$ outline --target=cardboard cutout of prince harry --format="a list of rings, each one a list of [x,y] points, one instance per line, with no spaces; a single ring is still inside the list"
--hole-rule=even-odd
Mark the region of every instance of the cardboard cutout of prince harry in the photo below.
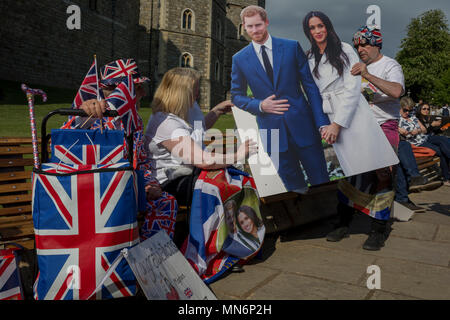
[[[241,13],[242,22],[252,42],[233,56],[231,82],[231,99],[235,106],[256,116],[256,121],[260,130],[267,129],[268,137],[262,141],[264,148],[270,156],[277,148],[273,144],[271,137],[274,129],[279,130],[279,143],[278,147],[279,155],[278,173],[287,191],[304,192],[308,189],[304,175],[299,164],[300,161],[311,185],[321,184],[329,181],[326,162],[322,146],[320,132],[321,128],[330,124],[328,117],[322,110],[322,99],[319,91],[312,77],[306,56],[302,49],[297,41],[271,37],[267,30],[269,23],[265,10],[257,6],[248,6]],[[247,96],[247,86],[252,90],[253,98]],[[308,98],[307,102],[301,88],[300,83]]]

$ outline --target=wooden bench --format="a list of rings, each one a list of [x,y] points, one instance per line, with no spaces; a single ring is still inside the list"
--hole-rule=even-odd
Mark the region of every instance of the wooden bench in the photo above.
[[[429,182],[436,181],[440,181],[441,179],[441,171],[439,167],[440,162],[440,158],[435,156],[433,157],[424,157],[416,158],[416,161],[420,174],[428,179]]]
[[[12,242],[17,243],[29,249],[34,248],[34,230],[31,212],[31,178],[33,162],[33,151],[31,142],[31,138],[1,137],[0,140],[0,247]]]

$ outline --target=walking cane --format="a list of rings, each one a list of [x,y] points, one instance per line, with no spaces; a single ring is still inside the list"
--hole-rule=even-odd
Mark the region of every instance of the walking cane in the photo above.
[[[33,149],[34,167],[39,170],[39,155],[37,139],[36,127],[34,111],[34,95],[41,95],[43,102],[47,102],[47,95],[43,90],[39,89],[34,89],[28,88],[24,83],[21,86],[22,91],[25,93],[28,101],[30,120],[31,125],[32,143]]]

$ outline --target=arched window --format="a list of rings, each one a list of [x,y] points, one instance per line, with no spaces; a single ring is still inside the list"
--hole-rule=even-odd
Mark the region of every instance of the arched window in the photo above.
[[[221,65],[219,61],[217,60],[216,59],[215,66],[215,80],[219,82],[220,82],[221,78]]]
[[[180,66],[183,67],[187,67],[192,68],[193,66],[193,58],[191,54],[189,53],[183,53],[180,57]]]
[[[182,29],[190,30],[194,30],[194,14],[192,10],[190,9],[185,9],[182,14]]]
[[[245,30],[243,24],[241,24],[243,23],[239,24],[238,33],[238,39],[242,36],[244,36],[244,32]]]
[[[218,40],[222,40],[222,22],[219,20],[217,20],[216,24],[216,28],[217,36]]]

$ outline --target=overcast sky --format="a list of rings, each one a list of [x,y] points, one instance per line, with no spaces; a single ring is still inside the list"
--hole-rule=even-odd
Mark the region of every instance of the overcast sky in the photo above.
[[[352,36],[357,29],[366,23],[366,20],[372,15],[365,12],[370,5],[378,5],[381,11],[381,29],[383,37],[383,47],[382,52],[386,55],[394,58],[400,48],[401,41],[406,35],[406,29],[411,20],[427,10],[436,9],[441,9],[446,16],[448,22],[450,15],[450,0],[266,0],[266,8],[269,18],[269,30],[272,35],[280,37],[298,40],[305,51],[310,47],[309,42],[304,35],[303,29],[301,24],[304,17],[308,12],[314,10],[323,12],[329,16],[337,33],[342,41],[350,43]]]

